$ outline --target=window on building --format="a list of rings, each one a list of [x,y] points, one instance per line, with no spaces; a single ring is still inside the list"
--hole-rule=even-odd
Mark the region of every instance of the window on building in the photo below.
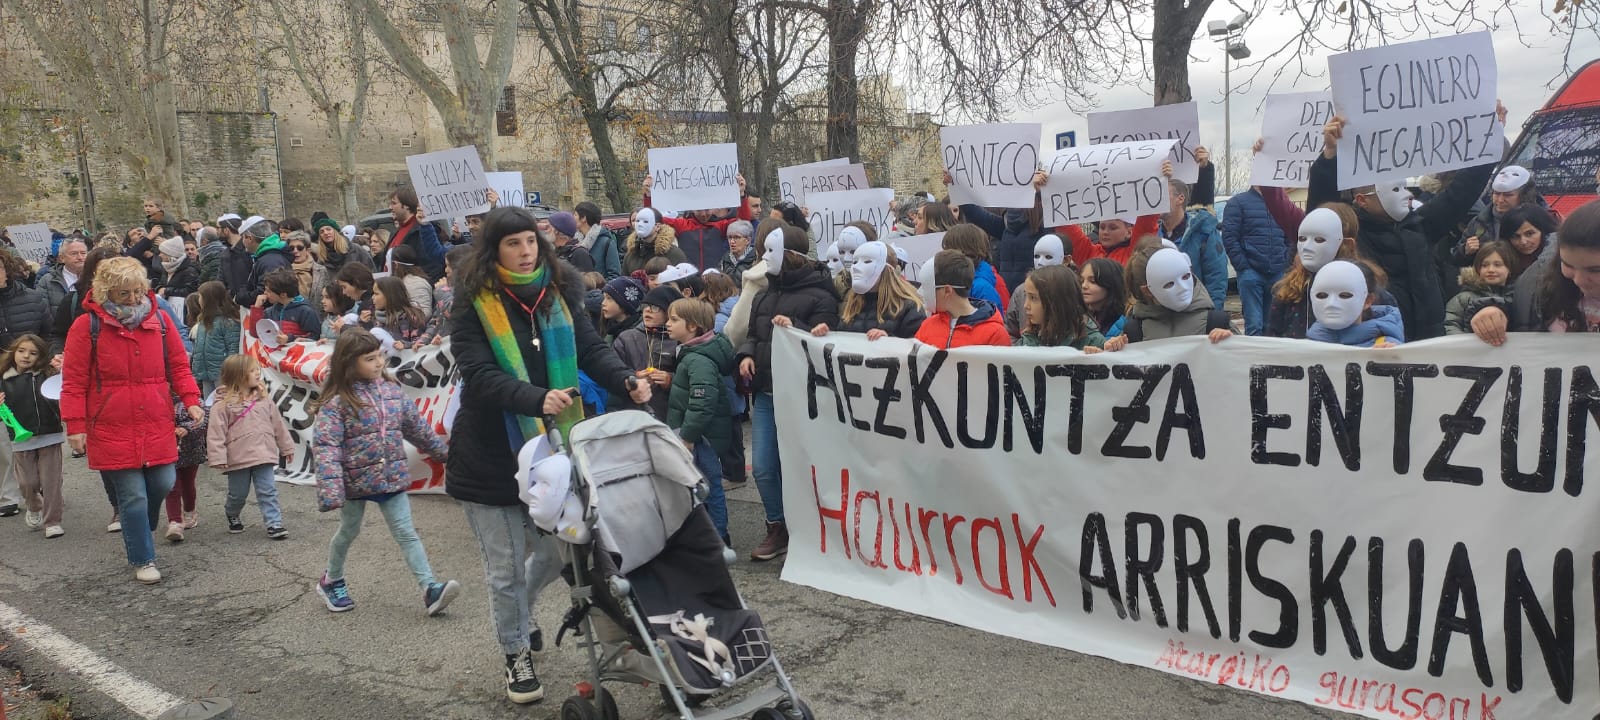
[[[518,131],[518,122],[516,114],[516,107],[514,86],[508,84],[503,90],[496,108],[496,120],[497,136],[515,136]]]
[[[604,18],[601,25],[602,31],[602,47],[606,49],[611,49],[617,46],[619,35],[619,30],[618,21],[613,18]]]
[[[635,40],[640,50],[648,50],[652,42],[652,34],[650,26],[642,21],[635,27]]]

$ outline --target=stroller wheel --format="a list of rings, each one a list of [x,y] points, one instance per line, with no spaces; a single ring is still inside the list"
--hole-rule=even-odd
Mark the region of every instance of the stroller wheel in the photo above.
[[[696,708],[702,705],[708,697],[706,696],[683,693],[685,705],[690,708]],[[658,688],[664,704],[670,707],[675,707],[671,690],[667,684],[659,684]]]
[[[596,699],[600,716],[604,720],[620,720],[621,716],[614,698],[610,692],[603,687],[596,688]]]
[[[599,712],[591,702],[579,695],[573,695],[566,699],[561,706],[560,720],[602,720]]]
[[[776,703],[775,708],[785,718],[789,720],[814,720],[814,716],[810,708],[802,701],[795,701],[785,698]]]

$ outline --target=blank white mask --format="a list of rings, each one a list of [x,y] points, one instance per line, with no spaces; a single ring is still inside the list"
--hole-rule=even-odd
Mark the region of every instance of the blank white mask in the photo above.
[[[1332,330],[1343,330],[1359,322],[1368,296],[1365,277],[1360,268],[1352,262],[1340,260],[1329,263],[1320,270],[1313,281],[1310,291],[1312,310],[1317,322]]]
[[[1151,255],[1146,268],[1146,283],[1151,293],[1159,304],[1171,310],[1180,311],[1187,309],[1193,301],[1195,281],[1188,256],[1182,252],[1171,248],[1164,248]]]
[[[1034,247],[1034,268],[1038,268],[1055,265],[1061,265],[1064,261],[1064,245],[1060,237],[1054,234],[1045,234],[1038,239]]]
[[[873,291],[886,267],[888,259],[888,247],[882,242],[873,241],[862,244],[855,252],[855,260],[849,269],[852,290],[859,295]]]
[[[767,264],[767,275],[774,276],[781,274],[785,253],[783,229],[779,228],[770,232],[763,240],[763,259]]]
[[[1297,253],[1302,265],[1307,271],[1315,273],[1324,266],[1335,259],[1343,241],[1343,225],[1337,213],[1327,208],[1319,208],[1307,213],[1300,226],[1297,247]]]

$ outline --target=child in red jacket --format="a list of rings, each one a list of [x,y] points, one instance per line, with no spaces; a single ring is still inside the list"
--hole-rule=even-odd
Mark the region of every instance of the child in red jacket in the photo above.
[[[987,301],[968,299],[975,275],[973,262],[959,251],[942,250],[933,257],[936,311],[925,320],[915,336],[918,341],[941,349],[977,345],[1011,346],[1011,341],[998,308]]]

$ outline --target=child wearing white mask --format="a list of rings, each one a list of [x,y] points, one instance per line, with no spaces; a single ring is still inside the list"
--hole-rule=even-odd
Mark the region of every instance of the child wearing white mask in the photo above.
[[[1188,256],[1181,251],[1165,247],[1152,238],[1142,241],[1127,264],[1128,275],[1136,300],[1128,315],[1123,334],[1106,341],[1105,349],[1111,351],[1122,350],[1128,343],[1194,335],[1207,335],[1213,343],[1222,341],[1234,333],[1228,314],[1215,308],[1204,286],[1196,281]]]
[[[671,226],[663,224],[660,212],[654,208],[644,207],[635,211],[632,217],[633,232],[626,241],[622,259],[623,274],[630,274],[643,269],[652,258],[663,257],[670,266],[687,262],[687,258],[676,242],[676,232]]]
[[[1376,304],[1378,285],[1375,272],[1367,263],[1337,260],[1327,264],[1318,273],[1311,286],[1311,302],[1315,320],[1307,334],[1308,339],[1357,347],[1393,347],[1404,343],[1404,326],[1397,307]]]
[[[870,341],[889,336],[911,339],[927,316],[919,291],[899,274],[897,256],[883,242],[871,241],[860,245],[854,252],[853,262],[848,272],[850,280],[840,312],[841,324],[835,329],[822,322],[812,328],[812,334],[821,337],[833,330],[866,334]]]
[[[1318,271],[1333,260],[1364,260],[1357,247],[1355,236],[1359,229],[1359,221],[1353,208],[1343,203],[1328,203],[1306,214],[1300,223],[1294,250],[1291,254],[1290,264],[1283,277],[1273,288],[1263,336],[1304,339],[1314,319],[1311,311],[1310,286]],[[1394,305],[1394,299],[1385,291],[1380,290],[1377,305]],[[1381,274],[1379,285],[1383,284]]]
[[[1032,270],[1066,264],[1070,266],[1070,258],[1066,256],[1065,244],[1058,235],[1052,233],[1044,235],[1034,242]],[[1026,293],[1020,283],[1013,292],[1003,318],[1006,328],[1014,343],[1022,337],[1026,316]]]

